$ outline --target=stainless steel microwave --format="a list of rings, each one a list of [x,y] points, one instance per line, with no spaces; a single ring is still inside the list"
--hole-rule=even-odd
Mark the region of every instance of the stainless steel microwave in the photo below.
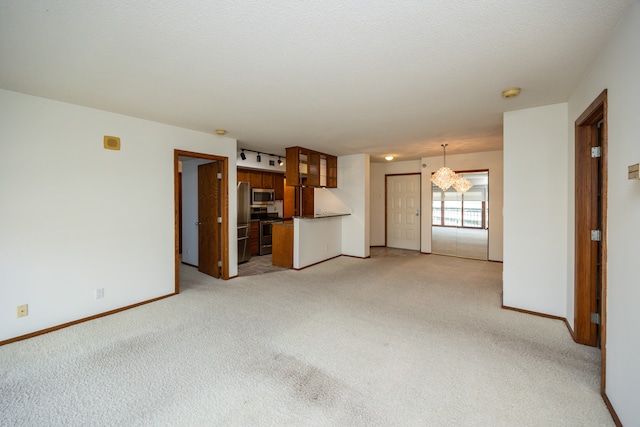
[[[263,205],[267,205],[274,204],[275,200],[275,194],[273,189],[251,188],[251,204],[255,206]]]

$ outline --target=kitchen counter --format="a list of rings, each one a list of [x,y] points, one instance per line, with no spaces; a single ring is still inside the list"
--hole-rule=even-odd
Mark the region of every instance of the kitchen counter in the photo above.
[[[345,216],[352,215],[349,213],[324,213],[322,214],[309,215],[299,216],[295,216],[292,218],[297,219],[314,219],[329,218]]]

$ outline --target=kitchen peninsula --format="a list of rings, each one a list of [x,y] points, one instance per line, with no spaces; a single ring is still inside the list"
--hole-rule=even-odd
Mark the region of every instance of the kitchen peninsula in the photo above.
[[[293,217],[293,220],[273,225],[273,264],[281,267],[299,269],[333,258],[342,254],[342,219],[351,213],[325,213],[314,215]]]

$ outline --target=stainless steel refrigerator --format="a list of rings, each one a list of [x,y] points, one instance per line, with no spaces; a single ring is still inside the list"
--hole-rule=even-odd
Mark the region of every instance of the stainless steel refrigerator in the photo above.
[[[238,263],[249,261],[251,257],[250,236],[250,182],[238,182],[237,187],[237,227]]]

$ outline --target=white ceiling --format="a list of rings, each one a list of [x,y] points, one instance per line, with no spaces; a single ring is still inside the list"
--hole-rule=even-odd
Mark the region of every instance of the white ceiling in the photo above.
[[[567,101],[568,96],[633,0],[409,0],[391,3],[387,0],[317,1],[284,0],[152,1],[107,0],[27,1],[0,0],[0,87],[207,132],[225,128],[241,147],[282,154],[285,147],[298,145],[337,155],[369,153],[373,162],[390,153],[402,161],[440,154],[442,142],[448,142],[447,154],[502,149],[502,112]],[[512,86],[522,87],[522,94],[516,99],[502,100],[500,91]]]

